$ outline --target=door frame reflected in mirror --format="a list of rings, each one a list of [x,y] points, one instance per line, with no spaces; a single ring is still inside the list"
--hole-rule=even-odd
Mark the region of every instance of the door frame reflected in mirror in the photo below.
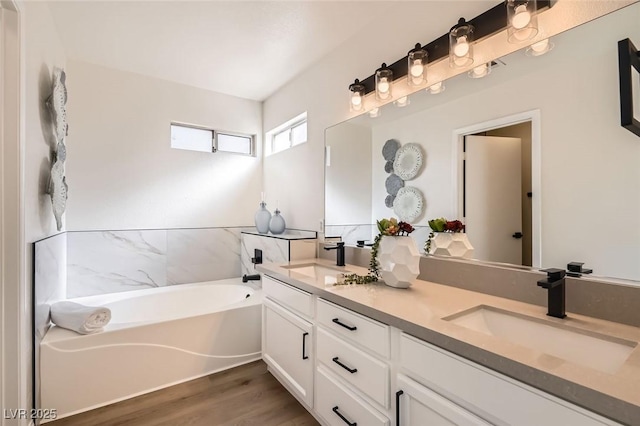
[[[455,213],[456,219],[463,216],[463,203],[464,185],[462,148],[464,143],[464,137],[491,130],[527,122],[531,122],[531,190],[533,194],[532,201],[532,268],[541,268],[542,252],[542,234],[541,217],[542,213],[541,200],[541,177],[542,173],[541,164],[541,116],[540,109],[536,109],[477,123],[456,129],[452,131],[453,187],[455,192],[452,209]]]

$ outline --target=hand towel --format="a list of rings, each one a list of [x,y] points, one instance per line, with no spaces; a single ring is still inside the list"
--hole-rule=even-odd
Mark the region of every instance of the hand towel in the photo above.
[[[58,326],[74,331],[81,334],[89,334],[101,331],[109,322],[111,318],[111,311],[105,307],[97,307],[87,306],[73,302],[67,301],[55,302],[51,307],[51,321]]]

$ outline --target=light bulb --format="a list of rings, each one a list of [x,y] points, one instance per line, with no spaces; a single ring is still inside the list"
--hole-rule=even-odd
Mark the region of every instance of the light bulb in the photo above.
[[[379,116],[380,116],[380,110],[377,106],[376,108],[371,109],[368,113],[371,118],[375,118]]]
[[[395,102],[396,106],[401,107],[407,106],[409,104],[409,100],[407,96],[405,96],[398,98]]]
[[[412,65],[410,71],[411,75],[414,77],[418,77],[422,76],[424,69],[421,60],[415,60]]]
[[[377,87],[380,94],[383,94],[388,93],[389,89],[389,83],[387,79],[387,78],[382,77],[380,80]]]
[[[485,75],[487,70],[487,68],[486,64],[484,64],[473,68],[473,73],[477,76]]]
[[[462,57],[466,56],[469,51],[469,43],[467,42],[467,38],[466,36],[462,36],[457,39],[456,44],[454,48],[454,55],[458,57]]]
[[[362,104],[362,98],[360,94],[359,93],[355,93],[352,95],[351,102],[354,107],[355,108],[359,108]]]
[[[531,19],[531,13],[527,9],[526,3],[516,7],[514,16],[513,16],[511,24],[517,30],[523,29],[530,23]]]
[[[437,94],[443,92],[445,88],[443,82],[437,82],[439,83],[435,83],[427,88],[426,90],[430,92],[429,93],[433,94]]]
[[[538,42],[531,45],[531,49],[535,52],[539,53],[543,52],[548,48],[549,44],[549,39],[545,39],[543,40]]]

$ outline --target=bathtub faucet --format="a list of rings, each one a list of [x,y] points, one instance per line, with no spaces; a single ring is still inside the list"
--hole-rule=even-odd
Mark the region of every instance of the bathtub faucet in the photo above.
[[[259,281],[261,278],[259,274],[249,275],[244,274],[242,278],[242,282],[245,283],[249,281]]]

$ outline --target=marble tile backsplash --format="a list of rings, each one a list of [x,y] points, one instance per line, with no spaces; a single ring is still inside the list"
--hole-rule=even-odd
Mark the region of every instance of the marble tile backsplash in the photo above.
[[[67,278],[66,297],[70,298],[179,284],[223,279],[241,276],[241,245],[240,234],[243,228],[204,228],[198,229],[67,232]]]

